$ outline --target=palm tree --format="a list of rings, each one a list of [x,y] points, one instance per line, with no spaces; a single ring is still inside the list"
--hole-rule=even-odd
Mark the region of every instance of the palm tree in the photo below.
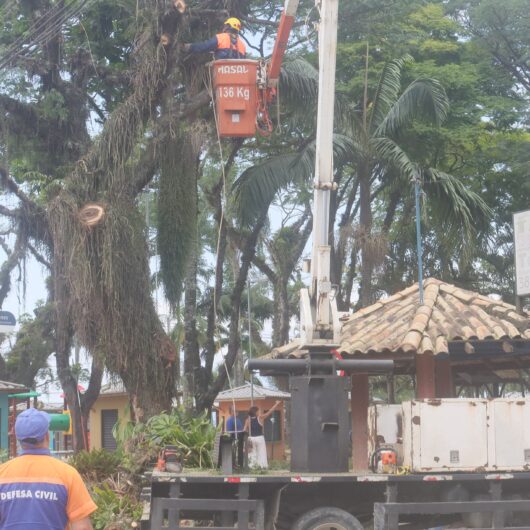
[[[439,127],[446,117],[449,105],[445,91],[438,80],[424,77],[418,78],[402,90],[401,79],[404,68],[413,60],[409,55],[386,63],[373,98],[369,103],[367,89],[360,109],[353,114],[349,131],[355,148],[354,156],[359,194],[358,204],[359,212],[358,246],[361,251],[361,269],[359,305],[363,307],[373,302],[372,283],[374,261],[373,217],[372,213],[374,193],[378,195],[385,191],[390,191],[390,199],[384,229],[388,231],[398,202],[408,194],[413,181],[418,180],[423,184],[426,197],[434,211],[443,214],[438,218],[446,225],[444,229],[455,236],[471,239],[474,229],[474,220],[486,218],[490,212],[483,200],[476,194],[467,189],[458,179],[433,168],[422,167],[408,156],[399,141],[415,120],[424,120]]]
[[[410,194],[413,179],[420,179],[434,222],[443,223],[445,232],[452,236],[452,242],[470,240],[477,221],[490,215],[488,208],[482,199],[459,180],[434,168],[423,167],[412,159],[400,144],[400,139],[416,120],[422,120],[439,126],[446,117],[449,105],[444,89],[437,80],[423,77],[415,80],[404,89],[400,86],[403,70],[412,58],[406,57],[386,63],[373,97],[369,100],[367,88],[361,105],[348,105],[340,95],[337,99],[336,128],[341,132],[334,135],[334,169],[338,189],[332,197],[330,226],[339,228],[330,237],[334,259],[332,280],[339,285],[339,304],[343,310],[349,309],[356,268],[360,253],[360,306],[373,302],[372,281],[375,265],[386,252],[385,240],[394,221],[397,208]],[[297,152],[289,152],[269,158],[247,169],[234,183],[235,200],[241,222],[250,223],[259,205],[272,201],[275,195],[283,190],[300,190],[300,196],[308,200],[307,185],[314,172],[314,140],[310,138],[302,144]],[[302,119],[307,126],[307,107],[316,103],[317,74],[313,67],[301,59],[286,64],[284,74],[283,101],[288,99],[295,109],[302,109]],[[379,235],[374,228],[373,209],[375,199],[383,201],[387,210]],[[284,259],[290,266],[281,272],[283,281],[288,281],[297,265],[297,260]],[[300,250],[300,245],[291,245],[292,252]],[[278,298],[274,306],[286,306]],[[297,96],[303,103],[296,106]]]

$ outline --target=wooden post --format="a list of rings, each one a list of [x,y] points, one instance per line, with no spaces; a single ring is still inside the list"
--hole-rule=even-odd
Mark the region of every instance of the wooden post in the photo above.
[[[425,354],[416,354],[415,360],[416,364],[416,388],[417,398],[419,399],[436,398],[435,375],[435,363],[433,355],[424,353]]]
[[[351,389],[352,436],[352,462],[354,471],[364,471],[368,470],[368,420],[369,390],[368,375],[364,374],[354,374],[351,379],[352,384]]]
[[[452,375],[451,363],[449,358],[435,359],[435,376],[436,398],[450,398],[455,397]]]

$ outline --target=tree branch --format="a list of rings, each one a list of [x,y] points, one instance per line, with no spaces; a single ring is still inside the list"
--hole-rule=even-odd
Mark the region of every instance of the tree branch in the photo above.
[[[28,248],[37,261],[46,267],[51,270],[51,263],[47,261],[45,257],[40,254],[37,250],[32,244],[28,242],[27,245]]]
[[[35,203],[23,192],[15,181],[9,177],[8,170],[0,165],[0,181],[5,188],[10,192],[17,196],[21,202],[35,212],[40,212],[41,210],[39,206]]]
[[[265,274],[271,283],[276,284],[278,280],[278,276],[272,269],[265,261],[264,259],[256,255],[253,258],[253,264],[264,274]],[[239,242],[235,241],[237,245],[237,243]]]
[[[227,373],[232,368],[236,358],[240,344],[239,323],[241,298],[246,284],[249,269],[254,257],[257,243],[258,237],[266,221],[268,214],[268,204],[259,217],[252,231],[247,239],[241,258],[241,266],[239,272],[231,297],[231,308],[228,345],[228,350],[224,362],[227,370],[221,369],[217,378],[211,386],[208,392],[207,401],[212,402],[226,383]]]

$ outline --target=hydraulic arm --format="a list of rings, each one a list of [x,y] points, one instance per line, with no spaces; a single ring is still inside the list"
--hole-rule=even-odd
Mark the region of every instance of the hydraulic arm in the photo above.
[[[330,195],[335,186],[333,179],[333,140],[335,89],[336,52],[337,42],[338,0],[322,0],[320,4],[319,49],[319,81],[314,189],[312,258],[310,266],[311,282],[309,289],[301,289],[301,339],[303,343],[337,343],[340,330],[337,309],[330,277],[330,266],[331,250],[329,244],[329,215]]]

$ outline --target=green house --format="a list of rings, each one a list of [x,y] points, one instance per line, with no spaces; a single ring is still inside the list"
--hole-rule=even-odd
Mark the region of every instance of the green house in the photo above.
[[[9,433],[8,421],[10,413],[8,395],[10,394],[24,392],[28,390],[24,385],[6,381],[0,381],[0,450],[4,450],[8,449],[8,431]]]

